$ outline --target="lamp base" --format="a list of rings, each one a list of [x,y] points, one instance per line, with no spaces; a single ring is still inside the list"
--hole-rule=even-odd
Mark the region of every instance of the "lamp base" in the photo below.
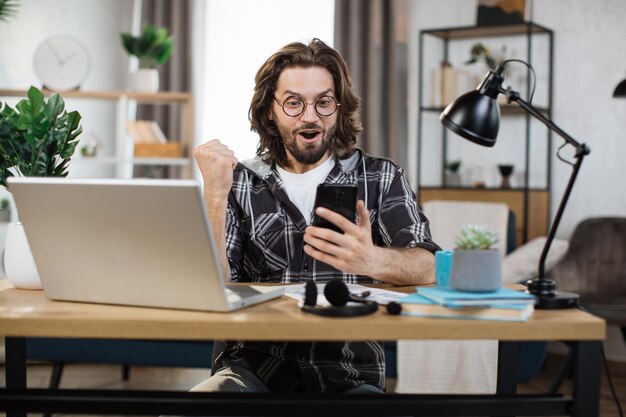
[[[535,307],[538,309],[555,309],[574,308],[579,306],[579,294],[568,292],[560,292],[556,291],[556,285],[555,281],[548,279],[534,279],[526,281],[528,292],[538,297],[539,301]]]

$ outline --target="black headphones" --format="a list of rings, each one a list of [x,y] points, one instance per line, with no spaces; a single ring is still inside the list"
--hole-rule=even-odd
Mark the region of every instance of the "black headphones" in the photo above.
[[[312,281],[307,281],[305,285],[305,295],[304,302],[301,308],[305,312],[322,316],[343,317],[353,317],[371,314],[377,311],[379,305],[374,301],[370,301],[350,293],[345,283],[340,280],[334,280],[325,285],[324,294],[326,298],[331,304],[331,306],[323,307],[317,307],[317,285]],[[360,304],[352,306],[346,306],[349,300]]]

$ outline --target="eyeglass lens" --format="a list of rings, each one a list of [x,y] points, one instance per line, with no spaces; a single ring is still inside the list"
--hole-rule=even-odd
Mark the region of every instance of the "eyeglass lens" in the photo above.
[[[290,96],[283,102],[282,107],[284,111],[288,116],[295,117],[303,113],[306,107],[306,104],[303,99],[297,96]],[[320,96],[315,102],[315,111],[321,116],[329,116],[335,113],[338,105],[335,99],[330,96]]]

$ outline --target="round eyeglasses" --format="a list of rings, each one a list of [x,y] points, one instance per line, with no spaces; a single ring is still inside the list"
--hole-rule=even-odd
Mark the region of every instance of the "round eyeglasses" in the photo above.
[[[308,103],[304,101],[300,96],[293,95],[286,98],[282,103],[275,97],[274,98],[277,104],[281,106],[285,114],[291,117],[296,117],[301,115],[305,110]],[[319,116],[326,117],[330,116],[335,113],[340,105],[334,97],[324,95],[319,97],[314,104],[314,109]]]

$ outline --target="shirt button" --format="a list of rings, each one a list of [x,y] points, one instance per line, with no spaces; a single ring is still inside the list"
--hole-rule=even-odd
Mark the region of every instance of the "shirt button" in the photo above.
[[[304,264],[303,269],[304,272],[308,272],[309,270],[309,266],[308,264]]]

